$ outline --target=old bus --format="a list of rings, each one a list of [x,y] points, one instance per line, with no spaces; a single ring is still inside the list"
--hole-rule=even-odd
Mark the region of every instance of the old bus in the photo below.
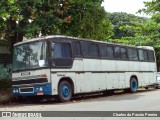
[[[156,83],[156,63],[154,49],[151,47],[143,47],[129,46],[120,44],[116,44],[99,41],[84,39],[77,38],[64,36],[48,36],[44,37],[41,37],[18,43],[14,45],[13,61],[12,76],[13,82],[12,86],[13,94],[17,96],[58,96],[61,101],[64,102],[69,101],[74,94],[102,91],[110,92],[116,89],[124,89],[128,90],[132,92],[137,92],[138,87],[147,87]]]

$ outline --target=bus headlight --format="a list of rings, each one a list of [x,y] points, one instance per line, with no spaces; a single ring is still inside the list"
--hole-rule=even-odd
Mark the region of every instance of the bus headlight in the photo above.
[[[15,91],[17,94],[19,92],[17,88]]]
[[[20,91],[17,89],[13,89],[13,93],[18,93]]]
[[[40,86],[39,91],[43,91],[43,88],[41,87]]]
[[[14,94],[16,92],[14,88],[13,91]]]

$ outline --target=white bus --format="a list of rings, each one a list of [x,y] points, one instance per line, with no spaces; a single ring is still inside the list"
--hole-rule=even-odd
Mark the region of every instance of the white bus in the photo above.
[[[109,92],[118,89],[124,89],[129,90],[132,92],[137,92],[138,87],[147,87],[156,83],[156,63],[154,49],[151,47],[142,47],[130,46],[119,44],[110,43],[99,41],[84,39],[77,38],[64,36],[47,36],[33,39],[15,44],[14,46],[12,76],[13,81],[12,86],[13,94],[17,96],[58,96],[61,101],[64,102],[69,101],[73,95],[81,93],[85,93],[103,91]]]

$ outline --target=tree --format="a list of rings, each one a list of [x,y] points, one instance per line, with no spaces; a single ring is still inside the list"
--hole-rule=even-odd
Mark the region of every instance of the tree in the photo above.
[[[147,14],[152,16],[151,18],[151,22],[154,23],[154,30],[153,28],[150,32],[150,36],[148,36],[153,42],[151,43],[155,45],[154,46],[156,51],[157,56],[158,66],[160,66],[160,8],[159,10],[160,6],[160,1],[158,0],[153,0],[149,2],[144,2],[144,3],[146,7],[146,9],[143,9],[138,12],[145,12]]]
[[[109,18],[109,19],[112,23],[114,27],[113,28],[114,35],[111,37],[114,39],[121,39],[123,37],[127,37],[131,36],[134,37],[135,35],[135,33],[136,31],[132,29],[120,29],[121,26],[127,26],[125,25],[133,26],[138,23],[142,23],[142,22],[146,21],[146,19],[141,17],[136,16],[132,14],[128,14],[124,12],[113,12],[115,13],[110,13]]]
[[[102,0],[91,0],[93,1],[86,0],[79,0],[75,1],[71,0],[1,0],[0,7],[0,33],[1,38],[8,40],[10,42],[11,50],[12,52],[12,46],[17,42],[22,41],[22,40],[24,36],[28,38],[37,37],[40,33],[43,35],[59,34],[68,35],[79,37],[89,38],[96,39],[101,39],[109,37],[112,32],[111,29],[111,24],[109,20],[107,19],[107,15],[105,12],[103,7],[101,7]]]

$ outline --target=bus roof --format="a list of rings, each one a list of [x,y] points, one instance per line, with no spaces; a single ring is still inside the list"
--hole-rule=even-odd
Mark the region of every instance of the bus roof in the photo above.
[[[50,35],[46,36],[43,36],[31,39],[26,40],[15,44],[14,46],[16,46],[22,44],[28,43],[36,41],[40,41],[45,39],[56,38],[65,38],[76,39],[82,41],[87,41],[101,43],[107,43],[111,45],[117,45],[129,47],[136,47],[144,49],[154,50],[154,48],[150,46],[138,46],[128,45],[116,43],[106,42],[98,40],[94,40],[83,38],[74,37],[62,35]]]

